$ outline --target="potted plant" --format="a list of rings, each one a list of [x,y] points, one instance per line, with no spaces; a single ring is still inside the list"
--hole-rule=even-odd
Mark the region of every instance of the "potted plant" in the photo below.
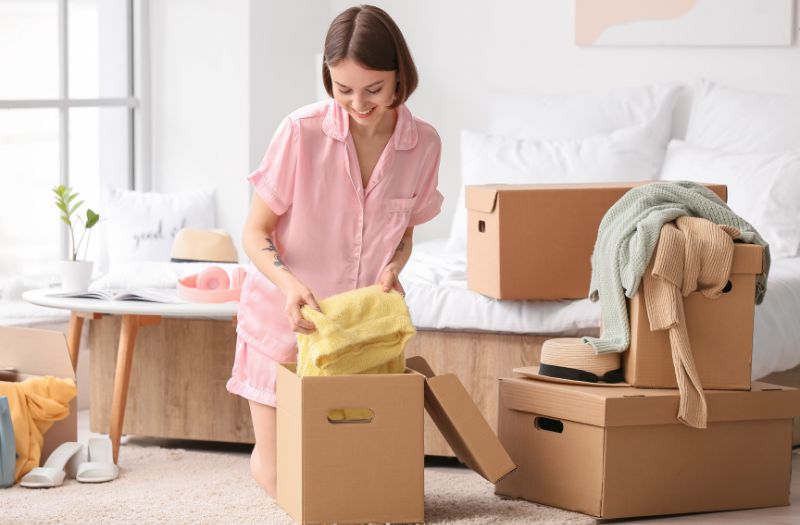
[[[92,274],[93,262],[85,260],[92,228],[96,225],[99,220],[100,216],[91,209],[87,209],[85,219],[76,213],[84,202],[80,201],[74,202],[79,194],[68,187],[61,184],[52,189],[55,195],[55,203],[61,214],[61,219],[67,226],[69,234],[70,259],[60,261],[60,269],[63,292],[78,292],[88,290]],[[82,230],[78,242],[75,241],[75,229],[78,223],[82,226]],[[79,259],[79,251],[85,240],[84,260]]]

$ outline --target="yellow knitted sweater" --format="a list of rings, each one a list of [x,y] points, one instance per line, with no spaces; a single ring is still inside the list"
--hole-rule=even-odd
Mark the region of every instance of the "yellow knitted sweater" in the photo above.
[[[381,285],[373,285],[328,297],[319,302],[322,313],[306,305],[301,310],[303,317],[315,324],[316,330],[310,334],[298,334],[298,356],[297,375],[302,376],[323,376],[372,373],[401,373],[405,370],[404,348],[415,332],[404,298],[396,291],[384,292]]]
[[[15,468],[15,480],[18,481],[26,474],[40,463],[44,435],[56,421],[66,418],[69,414],[69,403],[77,394],[75,383],[72,379],[63,379],[50,376],[28,378],[21,382],[0,382],[0,395],[8,398],[15,438],[17,458]]]

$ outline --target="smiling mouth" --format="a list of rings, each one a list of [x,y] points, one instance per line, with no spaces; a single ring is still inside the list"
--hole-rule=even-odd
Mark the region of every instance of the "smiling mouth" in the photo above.
[[[360,116],[365,117],[369,115],[374,111],[375,107],[372,108],[365,112],[360,111],[354,108],[352,109]]]

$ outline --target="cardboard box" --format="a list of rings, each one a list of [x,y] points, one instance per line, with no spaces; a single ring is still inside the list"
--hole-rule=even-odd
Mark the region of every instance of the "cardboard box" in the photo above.
[[[286,512],[299,523],[424,523],[424,492],[423,405],[461,460],[493,483],[516,467],[454,374],[434,376],[423,358],[408,358],[406,373],[297,377],[295,363],[286,363],[279,366],[277,382],[277,501]],[[368,408],[372,415],[359,420],[342,422],[330,417],[331,411]]]
[[[749,390],[751,385],[752,351],[754,324],[755,292],[756,275],[762,273],[763,248],[757,245],[735,244],[730,280],[730,290],[716,299],[709,299],[697,291],[684,298],[684,304],[687,328],[693,357],[704,389],[732,389]],[[623,363],[626,381],[633,386],[653,388],[677,388],[668,331],[651,331],[642,286],[629,301],[629,311],[631,343],[628,351],[623,353]]]
[[[705,429],[693,429],[677,422],[678,390],[576,386],[519,378],[500,378],[499,436],[519,468],[496,485],[495,493],[580,512],[602,518],[616,518],[789,505],[791,469],[792,417],[800,413],[800,390],[754,382],[752,391],[706,391],[709,427]]]
[[[493,298],[515,300],[550,300],[587,298],[591,274],[591,257],[600,223],[607,210],[632,187],[659,181],[644,182],[616,183],[525,185],[483,185],[466,187],[466,206],[468,210],[467,255],[467,281],[470,289]],[[725,185],[707,184],[725,201],[728,193]]]
[[[17,380],[21,381],[31,377],[46,375],[76,380],[70,358],[66,338],[62,332],[18,327],[0,327],[0,368],[9,368],[17,370]],[[55,422],[49,430],[45,433],[40,465],[44,463],[54,449],[65,441],[77,441],[77,395],[69,404],[69,414],[65,419]]]

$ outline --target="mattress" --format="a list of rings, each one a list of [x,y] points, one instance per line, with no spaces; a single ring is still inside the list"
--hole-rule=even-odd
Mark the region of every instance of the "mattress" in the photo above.
[[[447,251],[447,239],[435,239],[415,244],[411,257],[401,273],[400,279],[406,291],[406,299],[414,325],[420,329],[502,332],[553,335],[580,335],[599,326],[601,306],[586,299],[567,301],[502,301],[487,297],[468,289],[466,281],[466,256],[464,252]],[[800,364],[800,258],[785,258],[772,261],[767,293],[763,302],[756,307],[752,377],[756,379],[775,372],[792,368]]]

